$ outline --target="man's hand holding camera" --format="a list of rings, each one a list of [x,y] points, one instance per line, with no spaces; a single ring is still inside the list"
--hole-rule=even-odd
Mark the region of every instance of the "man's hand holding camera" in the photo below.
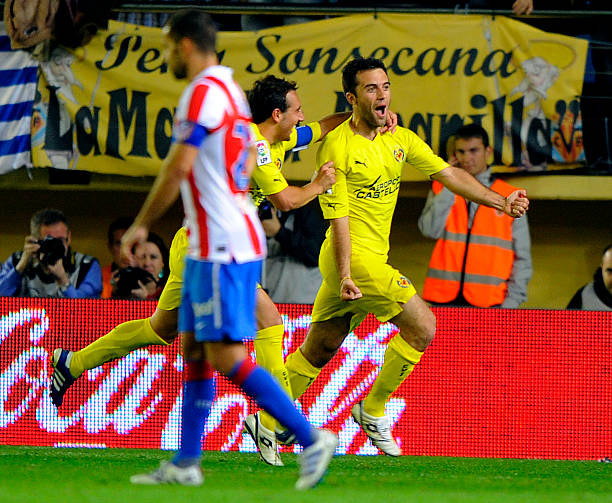
[[[60,288],[70,286],[70,279],[64,267],[64,261],[67,251],[66,240],[63,238],[47,236],[43,239],[37,241],[38,248],[37,253],[37,257],[45,274],[50,274],[55,277],[56,282]]]
[[[61,287],[67,287],[70,283],[69,277],[65,270],[63,260],[66,254],[67,250],[63,239],[49,236],[42,240],[38,240],[35,236],[30,235],[26,237],[22,255],[15,269],[19,274],[23,273],[33,258],[37,259],[44,273],[54,276],[57,284]]]
[[[21,257],[15,268],[18,273],[22,275],[33,257],[37,256],[38,251],[40,246],[36,237],[29,234],[25,239],[23,250]]]
[[[68,275],[65,270],[62,257],[54,264],[43,265],[43,269],[54,276],[56,282],[60,288],[64,287],[68,287],[70,284],[70,279]]]
[[[60,210],[45,208],[35,213],[30,219],[29,234],[25,238],[23,248],[13,253],[4,263],[0,272],[0,295],[7,296],[73,298],[94,298],[99,296],[102,288],[101,270],[97,258],[71,250],[71,234],[66,217]]]

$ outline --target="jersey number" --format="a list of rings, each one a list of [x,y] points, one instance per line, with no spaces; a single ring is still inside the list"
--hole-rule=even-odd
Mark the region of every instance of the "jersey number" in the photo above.
[[[247,161],[249,153],[249,141],[250,139],[248,122],[239,119],[235,119],[232,130],[232,139],[239,140],[233,143],[237,155],[234,161],[231,165],[231,174],[235,187],[239,191],[244,191],[248,189],[250,174],[247,170]]]

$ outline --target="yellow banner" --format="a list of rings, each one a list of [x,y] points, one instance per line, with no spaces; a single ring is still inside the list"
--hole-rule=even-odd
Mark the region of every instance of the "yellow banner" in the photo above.
[[[247,90],[254,81],[270,73],[297,81],[307,122],[348,108],[341,86],[341,68],[354,56],[378,57],[386,63],[393,91],[391,108],[400,115],[401,124],[414,130],[438,152],[444,155],[449,137],[462,123],[480,122],[490,134],[495,153],[492,162],[502,171],[537,172],[580,164],[584,159],[579,98],[581,93],[588,43],[584,40],[545,32],[509,18],[484,16],[379,14],[350,16],[253,32],[224,32],[219,34],[220,62],[233,68],[238,82]],[[170,146],[173,110],[186,83],[172,79],[162,59],[161,30],[111,22],[109,32],[101,32],[87,47],[73,52],[57,49],[42,67],[32,138],[33,165],[137,176],[156,174]],[[313,170],[314,150],[296,153],[285,167],[288,179],[309,180]],[[404,172],[403,180],[422,179],[415,169]]]

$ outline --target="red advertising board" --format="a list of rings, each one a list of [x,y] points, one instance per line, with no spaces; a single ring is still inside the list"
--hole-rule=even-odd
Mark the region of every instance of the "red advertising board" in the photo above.
[[[406,455],[426,455],[567,459],[594,459],[612,455],[612,362],[610,357],[612,313],[533,310],[469,309],[437,308],[438,330],[434,341],[411,376],[392,397],[386,410],[393,423],[393,433]],[[58,411],[49,399],[50,355],[55,347],[81,348],[124,321],[149,316],[156,306],[151,302],[0,298],[0,444],[62,446],[177,448],[179,438],[182,361],[176,343],[168,348],[157,346],[140,349],[122,359],[85,373],[67,393],[64,404]],[[383,360],[386,343],[398,329],[369,317],[352,335],[299,402],[304,413],[316,425],[331,428],[340,435],[339,453],[374,454],[378,453],[350,417],[350,407],[367,393]],[[235,386],[218,376],[216,398],[206,427],[205,449],[255,451],[249,435],[241,435],[242,419],[256,408]],[[301,344],[310,322],[310,306],[279,306],[286,326],[285,353],[291,352]]]

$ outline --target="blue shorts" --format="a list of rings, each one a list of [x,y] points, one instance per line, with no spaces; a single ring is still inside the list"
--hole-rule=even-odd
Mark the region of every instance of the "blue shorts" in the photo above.
[[[179,331],[190,331],[195,333],[195,337],[198,342],[240,341],[254,338],[256,329],[255,310],[255,298],[256,286],[261,276],[262,261],[256,261],[239,264],[235,263],[224,264],[202,261],[187,257],[185,263],[181,305],[179,309]]]

